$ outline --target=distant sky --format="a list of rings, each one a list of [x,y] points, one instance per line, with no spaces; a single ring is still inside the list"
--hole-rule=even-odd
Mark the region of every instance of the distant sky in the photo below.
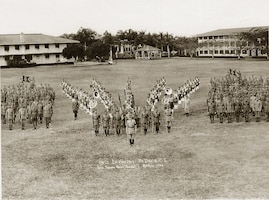
[[[80,27],[89,28],[102,35],[106,30],[114,35],[119,30],[123,30],[132,29],[136,31],[144,31],[152,33],[167,32],[176,36],[191,36],[217,29],[226,28],[246,27],[257,26],[269,26],[269,0],[0,0],[0,34],[36,33],[40,33],[57,36],[67,33],[76,33]]]

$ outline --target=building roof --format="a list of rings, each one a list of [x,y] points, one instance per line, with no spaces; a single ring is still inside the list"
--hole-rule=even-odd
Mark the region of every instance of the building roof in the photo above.
[[[219,29],[212,31],[196,35],[199,37],[208,36],[217,36],[232,35],[236,35],[241,32],[246,32],[251,30],[252,29],[262,28],[263,29],[268,29],[268,26],[263,26],[259,27],[252,27],[236,28],[220,29]]]
[[[141,48],[137,49],[137,51],[160,51],[160,49],[153,47],[149,45],[147,45]]]
[[[57,43],[61,44],[72,43],[80,43],[78,42],[80,41],[63,38],[52,36],[41,34],[26,34],[20,33],[22,34],[0,34],[0,45],[14,45],[33,44],[53,44]]]

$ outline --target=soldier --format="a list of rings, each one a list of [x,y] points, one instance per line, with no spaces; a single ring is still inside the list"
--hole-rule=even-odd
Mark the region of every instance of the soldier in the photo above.
[[[267,117],[266,121],[269,122],[269,95],[267,95],[265,103],[265,112],[267,116]]]
[[[232,117],[234,109],[231,96],[229,96],[226,103],[225,108],[226,108],[226,112],[228,120],[228,123],[231,123],[232,121]]]
[[[215,104],[213,99],[211,100],[210,98],[208,101],[208,111],[210,119],[210,122],[213,123],[214,123],[214,116],[216,111],[215,108]]]
[[[24,103],[21,108],[20,108],[18,112],[19,112],[19,117],[21,124],[21,129],[24,130],[25,128],[25,122],[27,118],[27,111],[26,106]]]
[[[108,114],[108,111],[106,110],[102,117],[102,123],[105,135],[108,136],[109,134],[110,122],[110,118]]]
[[[250,105],[249,99],[246,95],[243,100],[242,106],[243,110],[243,114],[245,118],[245,122],[249,122],[249,119]]]
[[[43,104],[41,100],[42,99],[40,99],[37,106],[38,108],[38,119],[40,124],[42,124],[43,116]]]
[[[260,98],[256,98],[256,100],[254,102],[254,113],[255,111],[256,122],[259,122],[260,120],[260,116],[262,108],[262,103]]]
[[[12,105],[9,105],[6,111],[6,115],[5,115],[8,122],[9,128],[9,130],[12,130],[14,115],[14,111]]]
[[[156,107],[153,112],[152,114],[153,118],[153,123],[155,127],[156,134],[160,133],[159,132],[160,126],[160,113],[158,109],[158,107]]]
[[[32,121],[34,129],[38,128],[37,127],[37,119],[38,109],[37,105],[38,103],[36,99],[31,105],[31,113]]]
[[[76,94],[75,96],[72,100],[72,108],[74,115],[74,120],[78,119],[77,118],[79,107],[78,97]]]
[[[5,102],[2,102],[1,105],[1,120],[3,124],[6,124],[6,115],[5,117],[6,114],[7,106]]]
[[[92,119],[93,125],[95,132],[96,137],[99,133],[100,121],[100,116],[101,115],[97,114],[97,110],[95,108],[93,111]]]
[[[135,133],[137,128],[136,126],[136,122],[133,115],[131,115],[129,119],[126,122],[126,132],[128,136],[129,140],[131,146],[134,145],[134,141]]]
[[[219,95],[216,100],[216,111],[219,117],[220,123],[223,123],[223,118],[224,108],[224,104]]]
[[[147,133],[148,123],[149,117],[148,113],[146,109],[146,108],[145,106],[141,114],[141,129],[143,129],[145,136]]]
[[[184,110],[186,117],[188,117],[190,112],[190,101],[189,97],[184,97],[185,100],[183,101],[184,103],[183,102]]]
[[[239,122],[240,120],[241,105],[241,103],[238,97],[236,98],[235,99],[234,106],[235,114],[236,122]]]
[[[166,124],[168,133],[170,133],[172,121],[172,113],[173,113],[171,108],[168,106],[166,106],[165,109],[164,113],[166,118]]]
[[[116,131],[117,135],[119,136],[121,133],[121,116],[118,109],[115,111],[115,115],[113,117],[114,124]]]
[[[53,112],[52,105],[50,101],[48,101],[45,105],[43,109],[43,113],[44,111],[43,115],[45,119],[46,128],[49,128],[50,122],[51,124],[51,119]]]

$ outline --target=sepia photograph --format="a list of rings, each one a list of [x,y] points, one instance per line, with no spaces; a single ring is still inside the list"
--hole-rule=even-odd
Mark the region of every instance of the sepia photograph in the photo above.
[[[199,199],[269,199],[269,11],[269,1],[261,0],[128,0],[0,0],[1,126],[1,199],[6,200],[153,200]]]

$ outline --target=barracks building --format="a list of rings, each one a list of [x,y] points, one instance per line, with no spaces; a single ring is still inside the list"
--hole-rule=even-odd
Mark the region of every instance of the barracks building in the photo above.
[[[253,29],[264,29],[268,30],[267,25],[262,27],[254,27],[242,28],[220,29],[200,34],[198,34],[198,41],[197,56],[202,57],[238,57],[239,54],[242,57],[267,57],[266,43],[262,48],[256,48],[254,44],[247,43],[243,48],[239,46],[241,42],[238,36],[240,32],[247,32]],[[256,39],[259,40],[259,38]],[[265,41],[260,41],[263,42]]]
[[[79,43],[79,41],[73,40],[52,36],[41,34],[26,34],[20,33],[22,34],[0,34],[0,66],[3,67],[8,66],[31,65],[52,64],[61,63],[74,62],[74,59],[67,59],[63,57],[62,53],[64,48],[66,48],[68,44]]]

